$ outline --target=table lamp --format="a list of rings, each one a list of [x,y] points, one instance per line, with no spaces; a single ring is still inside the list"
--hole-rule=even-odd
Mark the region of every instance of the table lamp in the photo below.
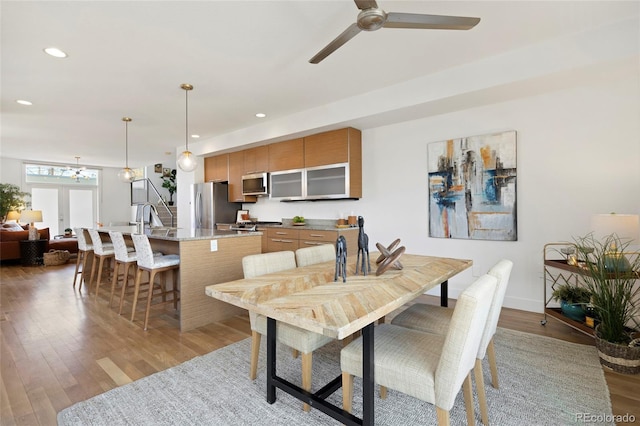
[[[8,221],[12,220],[16,221],[16,223],[18,222],[20,218],[20,214],[19,212],[15,210],[12,210],[7,213],[6,220]]]
[[[24,223],[29,223],[29,235],[28,240],[38,240],[39,238],[37,230],[35,226],[35,222],[42,222],[43,218],[42,217],[42,210],[23,210],[20,216],[20,221]]]
[[[600,240],[612,235],[615,240],[611,247],[611,251],[605,255],[605,268],[613,271],[628,272],[631,267],[628,260],[622,253],[618,252],[615,246],[615,241],[619,241],[623,243],[631,244],[638,238],[640,231],[640,216],[638,215],[609,213],[611,214],[597,214],[592,216],[591,226],[595,238]]]

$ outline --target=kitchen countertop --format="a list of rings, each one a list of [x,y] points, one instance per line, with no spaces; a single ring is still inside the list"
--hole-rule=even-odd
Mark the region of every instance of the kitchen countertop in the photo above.
[[[354,229],[359,230],[358,226],[352,227],[343,227],[337,228],[335,220],[315,219],[308,219],[304,225],[295,225],[289,220],[283,219],[282,224],[272,223],[264,223],[256,222],[258,231],[267,228],[280,228],[304,230],[329,231],[341,230],[346,231]],[[227,223],[216,224],[219,225],[228,225],[232,226],[236,225],[235,223],[231,224]],[[252,225],[252,223],[248,223],[248,225]]]
[[[175,241],[207,240],[223,238],[241,237],[246,236],[261,235],[261,232],[237,231],[231,231],[210,229],[177,228],[161,227],[151,228],[145,227],[145,234],[150,238],[162,240]],[[136,226],[112,226],[96,228],[100,232],[117,231],[121,232],[125,235],[129,235],[136,232]]]
[[[305,229],[309,230],[326,231],[345,230],[349,230],[353,229],[358,230],[358,227],[342,227],[338,228],[335,224],[329,225],[305,223],[304,225],[294,225],[290,224],[274,225],[266,225],[269,227],[283,228],[304,230]],[[258,228],[263,227],[267,227],[264,225],[259,225]]]

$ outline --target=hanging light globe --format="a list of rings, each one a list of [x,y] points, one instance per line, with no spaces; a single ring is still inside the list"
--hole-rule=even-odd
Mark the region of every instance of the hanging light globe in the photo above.
[[[180,86],[185,92],[185,149],[179,156],[177,161],[178,167],[182,170],[186,172],[190,172],[194,171],[197,167],[197,162],[195,157],[192,152],[189,151],[188,142],[189,135],[188,126],[188,92],[193,90],[193,86],[189,84],[183,84]]]
[[[118,175],[117,175],[119,180],[125,183],[131,183],[135,179],[135,175],[133,170],[131,168],[125,167],[119,171]]]
[[[128,123],[132,121],[132,119],[128,117],[123,117],[122,119],[125,123],[125,148],[126,164],[124,168],[118,173],[118,179],[125,183],[130,183],[134,181],[135,175],[132,169],[128,165]]]
[[[186,172],[194,171],[197,167],[197,163],[195,157],[191,152],[186,150],[181,153],[177,161],[180,169]]]

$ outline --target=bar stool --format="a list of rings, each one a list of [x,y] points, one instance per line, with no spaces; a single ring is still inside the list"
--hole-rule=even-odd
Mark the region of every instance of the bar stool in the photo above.
[[[131,234],[137,256],[137,267],[133,304],[132,310],[131,321],[134,320],[137,301],[139,294],[141,277],[144,270],[150,273],[146,308],[145,311],[144,330],[147,330],[149,316],[154,287],[154,282],[156,274],[166,272],[172,269],[173,281],[173,286],[171,290],[167,291],[164,282],[161,285],[161,292],[155,296],[162,296],[164,302],[168,293],[173,293],[173,299],[174,309],[177,309],[177,303],[179,299],[178,278],[177,270],[180,264],[180,256],[175,254],[155,256],[150,245],[147,235],[143,234]]]
[[[94,257],[89,285],[92,286],[97,264],[96,260],[99,260],[98,270],[95,291],[95,296],[97,300],[100,285],[105,262],[115,258],[115,253],[112,243],[103,243],[98,231],[94,229],[87,229],[88,232],[91,238],[93,247]]]
[[[73,288],[75,288],[77,278],[78,274],[81,274],[78,290],[80,291],[84,280],[86,282],[84,275],[84,273],[88,257],[88,255],[93,252],[93,248],[92,244],[88,243],[84,233],[84,228],[74,228],[74,232],[76,235],[78,243],[78,251],[73,283]]]
[[[123,267],[123,277],[122,288],[120,296],[119,310],[118,314],[120,315],[122,310],[124,298],[130,275],[129,270],[131,266],[136,267],[137,256],[135,251],[129,251],[122,233],[117,231],[109,231],[110,238],[114,248],[115,256],[115,262],[112,280],[111,291],[109,302],[109,307],[111,307],[116,286],[119,279],[118,269],[121,264]]]

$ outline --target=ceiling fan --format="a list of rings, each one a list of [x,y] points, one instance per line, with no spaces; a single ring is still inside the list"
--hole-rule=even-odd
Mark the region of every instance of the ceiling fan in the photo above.
[[[73,171],[73,173],[70,177],[77,182],[81,179],[89,179],[89,176],[84,175],[82,172],[86,170],[86,166],[79,166],[79,158],[81,157],[76,156],[76,166],[75,170],[70,166],[66,167],[67,171]]]
[[[358,14],[356,22],[351,25],[343,32],[313,57],[308,61],[313,64],[317,64],[358,34],[362,30],[369,31],[373,31],[383,28],[436,29],[469,30],[479,23],[480,18],[420,14],[386,12],[378,7],[376,1],[362,0],[353,0],[360,11]]]

